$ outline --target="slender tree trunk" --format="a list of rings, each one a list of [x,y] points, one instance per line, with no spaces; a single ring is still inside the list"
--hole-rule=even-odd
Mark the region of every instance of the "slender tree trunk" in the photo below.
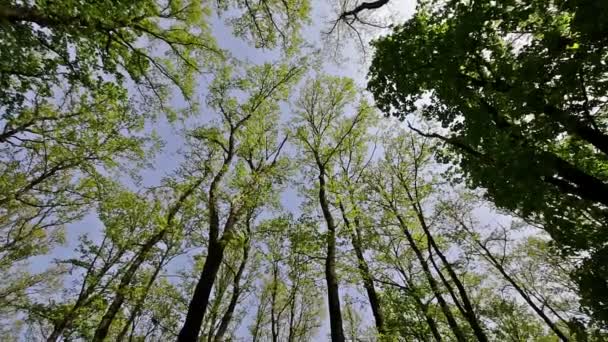
[[[253,342],[257,342],[259,339],[260,332],[264,317],[264,311],[266,307],[267,303],[267,299],[266,295],[267,295],[265,291],[263,291],[260,296],[260,300],[258,308],[256,313],[255,322],[252,329],[251,328],[252,340]]]
[[[203,320],[202,324],[207,323],[208,325],[208,330],[206,334],[203,325],[201,325],[202,333],[203,337],[206,335],[205,341],[212,342],[215,332],[217,324],[217,320],[220,313],[220,307],[223,301],[224,295],[226,292],[228,285],[227,281],[225,285],[222,278],[221,269],[220,265],[220,271],[218,271],[219,277],[213,285],[216,285],[212,303],[210,303],[208,320]],[[203,340],[202,336],[199,338],[199,342]],[[219,280],[219,284],[217,283]]]
[[[442,262],[447,271],[449,276],[456,286],[457,289],[464,308],[463,314],[471,326],[476,337],[481,342],[488,342],[488,339],[478,319],[465,287],[449,262],[436,243],[425,220],[421,207],[417,199],[414,198],[407,187],[406,192],[420,224],[425,234],[430,245]],[[446,281],[446,287],[450,286]]]
[[[334,220],[330,210],[325,187],[325,173],[323,168],[321,168],[319,178],[319,199],[322,210],[328,229],[326,240],[327,246],[325,265],[325,274],[327,286],[331,336],[332,342],[345,342],[339,294],[339,286],[336,271],[336,228]]]
[[[93,341],[103,341],[107,335],[110,326],[114,318],[120,309],[126,297],[126,292],[136,272],[146,259],[153,246],[160,241],[166,232],[164,229],[162,231],[153,236],[142,248],[121,279],[121,281],[117,290],[114,299],[106,311],[94,334]]]
[[[492,266],[494,266],[504,278],[520,295],[545,323],[562,341],[570,341],[565,335],[549,317],[545,313],[542,309],[538,307],[526,292],[512,276],[506,271],[502,265],[485,245],[475,238],[474,239],[475,242],[482,250]],[[470,231],[463,222],[459,221],[459,223],[468,233]]]
[[[544,312],[541,308],[538,307],[530,297],[508,273],[504,269],[501,265],[500,266],[488,250],[486,251],[491,259],[494,266],[513,287],[528,304],[538,315],[557,336],[563,341],[570,341],[559,328],[555,324]]]
[[[355,226],[351,228],[351,223],[347,216],[343,203],[339,203],[340,208],[346,228],[351,232],[351,240],[358,262],[358,268],[363,279],[363,285],[366,291],[375,321],[377,331],[381,336],[386,334],[384,327],[384,319],[379,298],[377,294],[372,276],[364,256],[364,250],[360,238],[360,224],[356,218],[354,219]]]
[[[273,265],[273,282],[271,296],[271,326],[272,342],[278,342],[279,333],[278,330],[279,322],[279,318],[276,314],[277,299],[278,277],[278,266],[276,262]]]
[[[428,307],[428,305],[424,304],[420,298],[416,295],[414,295],[414,298],[417,304],[420,308],[423,313],[426,322],[432,334],[436,341],[441,342],[442,340],[441,334],[440,334],[435,321],[429,314]]]
[[[476,337],[481,342],[487,342],[488,339],[476,315],[465,288],[458,276],[445,256],[438,247],[435,242],[435,241],[427,227],[423,228],[434,251],[439,257],[447,271],[450,278],[456,286],[463,305],[458,307],[465,310],[462,311],[464,317],[471,326]],[[451,287],[447,281],[448,280],[443,279],[447,287]],[[437,271],[441,273],[441,270]],[[451,291],[452,295],[453,291]]]
[[[232,319],[239,297],[241,293],[241,286],[240,282],[246,266],[248,259],[250,247],[250,243],[248,240],[243,248],[243,257],[238,269],[234,277],[233,284],[233,289],[228,307],[221,320],[221,322],[217,332],[215,336],[215,342],[221,342],[224,340],[224,336]]]
[[[402,288],[406,296],[410,296],[413,298],[425,317],[425,320],[432,334],[436,341],[441,342],[442,338],[435,321],[432,316],[429,315],[428,304],[425,304],[420,297],[416,292],[417,290],[415,285],[410,279],[410,278],[400,266],[396,268],[405,280],[407,285],[407,290]]]
[[[467,339],[455,319],[448,305],[441,294],[438,285],[431,272],[422,253],[413,237],[409,231],[405,222],[400,214],[395,214],[398,220],[404,234],[416,256],[421,266],[429,284],[450,327],[459,342],[466,342]]]
[[[455,292],[453,286],[445,276],[441,268],[437,263],[433,255],[433,250],[432,246],[428,243],[427,250],[429,254],[429,259],[432,265],[440,279],[443,285],[444,285],[450,296],[453,300],[455,305],[458,309],[461,314],[466,318],[467,312],[462,303],[461,304],[461,300]]]
[[[65,329],[70,326],[77,310],[88,305],[92,293],[103,277],[108,271],[121,258],[125,251],[126,250],[122,249],[107,262],[104,265],[95,276],[95,281],[87,285],[88,280],[91,276],[92,270],[96,261],[99,257],[99,253],[97,253],[89,268],[85,277],[78,297],[74,305],[70,308],[61,321],[54,324],[53,330],[47,339],[47,342],[54,342],[58,340]],[[101,244],[100,249],[103,249],[108,237],[106,235]]]
[[[292,289],[292,296],[290,296],[291,300],[290,305],[290,309],[288,337],[287,342],[293,342],[294,340],[295,326],[294,327],[295,319],[295,314],[296,300],[297,300],[294,289]]]
[[[127,294],[128,288],[138,269],[145,261],[153,247],[164,237],[167,230],[163,229],[148,240],[140,250],[140,251],[123,276],[117,289],[114,299],[106,311],[94,333],[93,342],[100,342],[104,340],[108,333],[110,326],[125,300]]]

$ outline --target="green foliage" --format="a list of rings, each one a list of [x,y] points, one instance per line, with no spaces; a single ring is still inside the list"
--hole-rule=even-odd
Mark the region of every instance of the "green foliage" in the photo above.
[[[607,236],[605,230],[608,201],[606,197],[606,164],[607,142],[605,109],[607,68],[604,58],[607,50],[604,24],[589,25],[608,8],[593,1],[511,1],[463,2],[424,2],[412,19],[394,29],[392,34],[375,41],[376,54],[370,70],[369,87],[382,111],[402,118],[417,111],[425,118],[439,123],[450,134],[440,138],[450,146],[449,151],[440,156],[441,160],[460,166],[471,186],[485,188],[488,197],[497,205],[533,221],[541,222],[564,253],[586,255],[589,263],[602,263]],[[580,282],[581,293],[587,296],[589,283]],[[600,304],[595,309],[599,319],[606,319]],[[597,297],[587,297],[585,304],[600,303]],[[592,277],[599,279],[608,277],[597,273]]]
[[[311,64],[297,53],[308,44],[299,33],[310,22],[311,1],[258,0],[12,1],[0,5],[0,238],[0,334],[3,340],[165,341],[175,339],[187,318],[200,314],[201,339],[217,342],[242,338],[244,322],[249,325],[252,341],[317,341],[327,324],[338,337],[335,321],[326,324],[326,299],[331,318],[343,317],[347,338],[386,341],[468,340],[556,341],[560,334],[579,341],[605,341],[606,252],[607,193],[606,80],[607,6],[592,0],[512,1],[423,1],[413,19],[395,28],[392,34],[377,41],[369,86],[383,112],[404,117],[415,110],[442,126],[444,149],[404,130],[379,131],[376,109],[353,79],[318,73],[300,84]],[[181,165],[146,189],[137,181],[162,145],[154,130],[158,119],[184,123]],[[245,64],[228,57],[214,37],[211,24],[218,17],[231,25],[235,36],[281,57],[276,63]],[[472,187],[482,187],[498,207],[545,226],[550,238],[525,224],[502,225],[503,219],[484,202],[443,182],[433,156],[449,163],[448,173],[460,177],[463,172]],[[339,18],[344,25],[365,24],[356,12],[387,4],[385,0],[362,4]],[[71,254],[55,248],[70,239],[77,224],[84,230]],[[205,308],[188,307],[202,299],[194,288],[208,289]],[[205,100],[204,117],[186,116],[197,111],[199,98]],[[500,221],[482,227],[475,218],[488,216]],[[35,264],[52,253],[58,258],[47,266]],[[304,201],[300,209],[282,207],[292,199]],[[102,228],[84,226],[92,215]]]

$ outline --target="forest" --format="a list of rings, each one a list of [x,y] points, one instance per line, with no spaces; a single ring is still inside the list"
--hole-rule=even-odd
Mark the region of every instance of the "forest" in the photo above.
[[[184,342],[427,341],[608,342],[608,0],[115,0],[1,0],[0,5],[0,341],[173,341]]]

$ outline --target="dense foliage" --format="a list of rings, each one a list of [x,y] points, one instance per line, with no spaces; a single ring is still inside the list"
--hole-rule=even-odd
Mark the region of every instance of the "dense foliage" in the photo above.
[[[606,341],[607,268],[605,138],[606,25],[601,19],[607,8],[595,1],[422,1],[415,16],[376,41],[369,88],[383,113],[412,118],[409,129],[384,119],[354,78],[327,74],[313,50],[309,24],[317,13],[308,1],[279,0],[45,1],[4,1],[0,9],[0,341],[316,341]],[[370,25],[367,18],[390,1],[342,3],[332,27]],[[260,63],[238,60],[220,37],[229,31],[263,59]],[[179,146],[168,153],[166,142]]]
[[[420,6],[418,13],[388,36],[375,42],[376,54],[371,68],[369,86],[378,104],[385,112],[404,118],[414,112],[441,125],[447,133],[421,133],[435,136],[449,145],[450,150],[441,157],[461,168],[470,186],[483,188],[492,202],[544,227],[554,240],[558,251],[566,255],[579,255],[583,260],[572,276],[578,284],[585,306],[593,310],[595,318],[608,323],[606,300],[608,274],[605,269],[608,237],[605,231],[608,206],[606,165],[608,134],[606,127],[607,64],[606,25],[597,21],[608,9],[602,1],[506,1],[468,2],[448,1],[444,3],[429,2]]]

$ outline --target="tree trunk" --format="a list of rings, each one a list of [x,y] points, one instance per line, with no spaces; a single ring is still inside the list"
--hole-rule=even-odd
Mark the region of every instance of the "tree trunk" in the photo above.
[[[225,247],[227,240],[232,233],[232,229],[236,223],[238,214],[232,206],[229,215],[225,224],[222,238],[219,238],[220,222],[216,194],[217,189],[220,183],[228,169],[234,154],[234,138],[233,131],[231,131],[229,142],[229,147],[227,157],[225,158],[222,166],[211,182],[208,194],[209,243],[207,257],[190,303],[184,324],[178,336],[177,341],[182,342],[197,342],[200,330],[209,301],[210,294],[222,261]]]
[[[295,319],[295,315],[296,297],[295,292],[294,294],[290,296],[291,300],[289,304],[290,306],[290,310],[288,335],[287,342],[293,342],[294,340],[295,326],[294,327]],[[292,287],[292,291],[294,291],[293,289]]]
[[[354,219],[355,226],[351,228],[351,224],[346,214],[346,211],[341,201],[339,205],[346,228],[351,232],[351,240],[358,262],[358,268],[363,279],[363,285],[366,291],[370,305],[375,321],[377,331],[381,336],[386,334],[384,327],[384,320],[380,302],[370,270],[364,256],[364,252],[360,238],[360,232],[361,228],[357,218]]]
[[[114,299],[106,311],[94,333],[93,342],[102,342],[107,335],[110,327],[116,315],[124,302],[130,284],[140,266],[144,263],[149,253],[156,244],[163,238],[166,233],[166,229],[163,229],[149,239],[141,249],[123,276],[117,289]]]
[[[328,229],[326,240],[327,248],[325,263],[325,274],[327,286],[328,302],[330,321],[331,336],[332,342],[343,342],[345,341],[341,311],[339,292],[339,286],[335,269],[336,257],[336,228],[334,220],[330,210],[325,188],[325,172],[321,168],[319,178],[319,199],[322,210]]]
[[[203,269],[197,284],[192,298],[188,308],[186,319],[176,341],[183,342],[197,342],[201,326],[209,301],[210,294],[223,258],[224,249],[225,249],[224,243],[212,240],[209,244],[207,256]]]
[[[81,290],[77,299],[73,306],[66,313],[61,321],[54,324],[53,330],[47,339],[47,342],[54,342],[58,340],[64,331],[71,323],[75,316],[76,311],[80,308],[87,306],[91,295],[103,277],[116,263],[121,258],[125,251],[124,249],[119,250],[109,261],[105,262],[102,268],[97,273],[94,278],[95,280],[87,285],[88,280],[91,276],[93,269],[101,251],[104,247],[107,240],[107,236],[103,236],[105,237],[100,245],[99,250],[88,269],[82,284]]]
[[[466,290],[463,284],[449,262],[436,243],[425,220],[423,213],[417,198],[414,197],[406,187],[406,192],[411,203],[412,208],[416,214],[420,224],[423,229],[429,243],[432,248],[439,257],[447,271],[449,276],[456,286],[461,300],[464,307],[463,314],[471,326],[476,337],[481,342],[488,342],[488,338],[483,330],[475,312]],[[450,286],[446,281],[446,287]]]
[[[233,289],[228,307],[226,311],[222,317],[220,325],[214,339],[217,342],[222,342],[225,334],[232,319],[239,297],[241,293],[241,287],[240,282],[246,266],[248,259],[250,247],[250,243],[248,240],[243,248],[243,258],[236,273],[234,277],[233,284]]]
[[[433,336],[437,342],[441,342],[442,340],[441,334],[440,334],[435,321],[429,314],[428,309],[428,305],[424,304],[420,298],[414,294],[414,298],[417,304],[421,309],[425,318],[425,320]]]
[[[423,269],[426,278],[441,308],[443,313],[446,318],[451,329],[459,342],[466,342],[467,340],[464,334],[460,328],[448,306],[440,292],[438,285],[431,272],[421,251],[418,247],[413,237],[409,231],[405,222],[400,214],[395,214],[398,220],[404,234]]]
[[[277,317],[276,313],[278,282],[278,265],[276,261],[274,261],[273,266],[273,280],[271,296],[271,330],[272,342],[278,342],[279,333],[278,328],[279,330],[279,317]]]
[[[93,341],[100,342],[104,340],[107,335],[110,326],[113,320],[120,309],[125,299],[128,288],[138,269],[145,261],[149,253],[156,244],[163,239],[167,232],[167,228],[163,228],[149,239],[142,247],[136,257],[123,275],[120,282],[119,286],[116,291],[116,296],[106,311],[94,334]],[[185,201],[203,181],[203,178],[200,178],[187,189],[178,199],[173,207],[172,206],[167,215],[167,227],[171,226],[176,215]]]
[[[410,296],[413,297],[416,303],[422,312],[425,318],[425,320],[430,329],[432,334],[436,341],[441,342],[442,338],[440,333],[437,327],[437,323],[435,321],[432,316],[429,315],[428,304],[425,304],[416,292],[417,290],[415,285],[410,279],[406,272],[398,265],[397,270],[401,274],[407,285],[407,289],[402,288],[406,296]]]
[[[145,300],[157,277],[165,263],[165,261],[171,248],[168,245],[167,250],[160,260],[158,265],[150,278],[147,283],[143,294],[136,304],[129,316],[129,318],[116,338],[116,341],[122,341],[126,335],[129,328],[134,322],[135,319],[140,312],[144,304]]]
[[[516,280],[511,277],[506,271],[502,265],[494,256],[489,249],[478,240],[474,238],[475,243],[481,248],[491,265],[495,267],[499,272],[520,295],[526,302],[538,315],[555,334],[563,341],[569,341],[569,340],[550,318],[546,315],[542,309],[538,307],[522,287],[520,287]],[[465,231],[470,232],[469,228],[462,222],[458,220],[460,225]]]

